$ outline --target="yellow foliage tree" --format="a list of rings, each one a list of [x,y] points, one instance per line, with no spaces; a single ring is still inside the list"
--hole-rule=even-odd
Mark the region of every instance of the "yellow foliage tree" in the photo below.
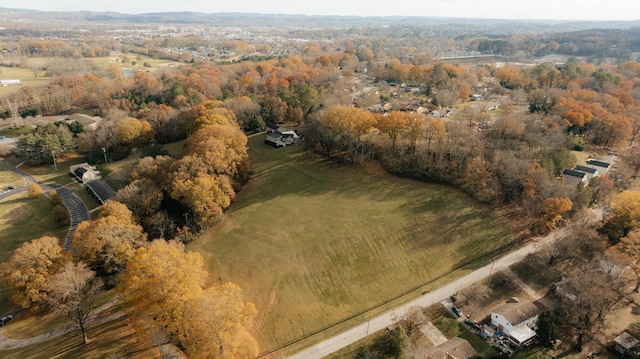
[[[258,354],[258,344],[248,331],[257,313],[255,306],[251,303],[244,303],[240,287],[229,282],[220,286],[209,288],[199,297],[189,302],[189,308],[185,317],[185,327],[184,336],[181,341],[190,357],[195,358],[223,358],[254,359]]]
[[[34,182],[29,185],[28,189],[28,193],[31,198],[36,198],[41,197],[45,194],[42,188],[39,184]]]
[[[173,337],[180,337],[183,324],[183,312],[187,302],[202,295],[202,285],[207,275],[202,266],[203,260],[198,252],[184,252],[184,245],[174,241],[155,240],[146,247],[139,248],[129,262],[125,270],[119,278],[119,286],[124,290],[126,303],[134,312],[146,314],[162,327]]]
[[[561,198],[551,197],[544,200],[541,205],[541,209],[544,214],[540,221],[540,227],[545,230],[551,230],[556,228],[557,222],[561,220],[563,216],[563,214],[571,210],[573,206],[573,204],[571,200],[567,198]]]
[[[45,236],[26,243],[16,249],[8,262],[2,264],[0,271],[2,277],[12,291],[12,301],[24,308],[37,310],[46,298],[48,291],[49,280],[69,259],[63,252],[58,239],[54,237]]]
[[[184,245],[174,241],[155,240],[146,247],[138,249],[120,278],[119,284],[125,295],[129,308],[135,313],[140,313],[153,319],[167,334],[174,342],[179,343],[192,358],[255,358],[258,353],[257,343],[248,330],[257,312],[252,303],[244,303],[240,288],[230,283],[202,290],[208,273],[202,267],[203,261],[201,255],[195,252],[184,252]]]
[[[134,254],[134,250],[140,247],[146,241],[146,237],[141,226],[136,223],[130,210],[123,204],[116,201],[107,201],[102,207],[98,219],[91,221],[86,221],[79,224],[73,236],[71,247],[76,258],[86,263],[93,269],[100,273],[109,274],[117,274],[123,270],[129,258]]]
[[[615,244],[623,237],[627,236],[630,232],[638,227],[640,223],[640,192],[632,191],[624,191],[613,198],[613,207],[610,215],[603,228],[603,232],[606,233],[610,241]]]

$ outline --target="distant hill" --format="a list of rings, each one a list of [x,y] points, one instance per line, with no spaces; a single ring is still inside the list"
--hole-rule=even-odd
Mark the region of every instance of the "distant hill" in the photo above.
[[[460,25],[480,26],[499,29],[503,31],[526,31],[547,32],[572,31],[598,28],[603,29],[640,27],[640,21],[570,21],[548,20],[518,20],[467,18],[423,17],[403,16],[384,16],[370,17],[348,16],[322,16],[271,14],[239,13],[166,12],[135,14],[126,14],[114,12],[94,12],[88,11],[66,12],[48,12],[32,10],[5,8],[0,8],[0,17],[11,17],[34,21],[116,24],[121,23],[144,24],[181,24],[215,26],[282,26],[307,28],[312,27],[336,27],[391,26],[434,26],[451,24]]]

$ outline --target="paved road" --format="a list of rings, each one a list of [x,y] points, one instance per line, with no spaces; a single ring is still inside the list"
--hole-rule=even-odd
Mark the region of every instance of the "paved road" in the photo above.
[[[290,356],[289,359],[320,359],[362,339],[371,334],[391,326],[396,320],[400,318],[413,306],[428,307],[450,297],[454,293],[484,280],[492,274],[507,268],[523,259],[529,254],[535,252],[540,246],[544,246],[564,237],[569,233],[569,229],[563,228],[552,233],[534,242],[500,258],[489,264],[470,273],[465,276],[438,289],[428,293],[407,303],[338,335]],[[602,218],[601,212],[593,211],[591,220],[596,220]]]
[[[71,243],[71,238],[77,227],[80,222],[90,219],[89,213],[84,203],[75,193],[61,186],[54,184],[48,185],[38,181],[37,179],[16,167],[4,161],[0,161],[0,166],[1,166],[21,176],[25,182],[24,186],[17,187],[12,190],[0,193],[0,201],[11,196],[27,191],[30,184],[33,183],[38,183],[46,194],[47,193],[54,188],[61,196],[63,200],[63,203],[69,212],[70,216],[70,227],[62,247],[64,250],[68,250]]]
[[[73,192],[63,187],[51,184],[50,186],[54,189],[61,195],[64,204],[70,214],[70,227],[63,244],[63,248],[66,252],[70,248],[72,236],[80,222],[85,221],[90,219],[89,213],[83,201]]]

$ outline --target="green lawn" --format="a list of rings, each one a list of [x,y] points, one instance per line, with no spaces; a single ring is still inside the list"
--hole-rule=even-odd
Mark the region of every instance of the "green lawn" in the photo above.
[[[15,85],[3,87],[0,87],[0,98],[10,94],[15,93],[23,86],[28,86],[35,87],[44,84],[51,79],[43,76],[45,71],[21,67],[14,67],[0,66],[0,80],[10,80],[17,79],[21,80],[22,85]]]
[[[33,199],[29,198],[26,193],[13,196],[1,202],[0,203],[0,263],[8,261],[14,250],[25,242],[46,235],[51,235],[61,239],[65,236],[68,230],[68,226],[60,227],[56,226],[51,215],[51,208],[47,198]],[[0,315],[13,308],[13,304],[9,300],[10,292],[6,285],[0,281]]]
[[[467,264],[466,271],[475,264],[484,264],[494,251],[501,251],[511,242],[507,228],[487,211],[465,196],[448,188],[394,177],[380,170],[337,164],[305,151],[301,145],[277,150],[263,144],[262,136],[254,136],[249,143],[255,174],[239,195],[224,221],[187,247],[203,254],[212,278],[235,282],[243,288],[246,300],[254,302],[259,312],[255,333],[263,352],[368,308]],[[421,289],[402,299],[406,301],[420,294]],[[353,321],[342,325],[343,329],[358,323]],[[322,339],[317,335],[312,340]]]

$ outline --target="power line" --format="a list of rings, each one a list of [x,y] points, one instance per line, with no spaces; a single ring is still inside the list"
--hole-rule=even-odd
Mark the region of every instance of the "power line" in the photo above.
[[[52,92],[51,91],[43,93],[39,96],[34,94],[29,99],[19,99],[17,95],[12,95],[10,99],[8,96],[5,100],[6,105],[0,106],[0,113],[11,111],[12,117],[16,118],[17,110],[23,108],[41,104],[42,102],[54,101],[61,98],[67,97],[72,94],[81,91],[83,92],[92,90],[101,85],[106,84],[117,79],[116,74],[111,74],[105,77],[99,78],[95,81],[87,81],[80,85],[77,85]]]

